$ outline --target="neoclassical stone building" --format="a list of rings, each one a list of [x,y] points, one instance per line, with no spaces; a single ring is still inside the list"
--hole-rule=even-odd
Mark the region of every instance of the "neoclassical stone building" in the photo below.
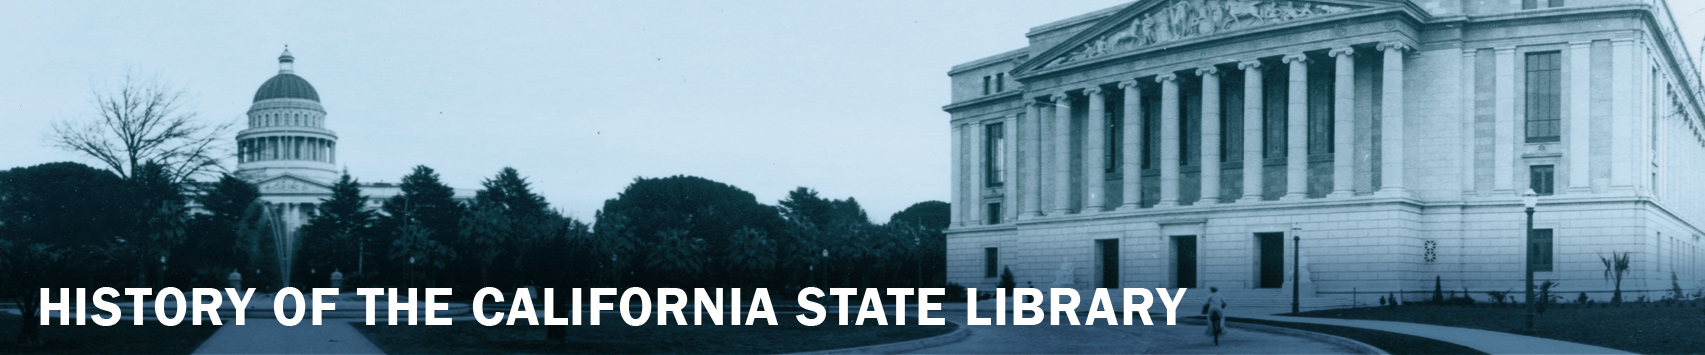
[[[1522,290],[1524,261],[1536,263],[1536,280],[1558,280],[1563,294],[1609,298],[1601,256],[1630,252],[1633,267],[1622,285],[1625,292],[1658,298],[1670,289],[1672,272],[1689,293],[1700,289],[1705,270],[1700,260],[1705,190],[1688,180],[1700,174],[1705,152],[1698,73],[1665,3],[1651,0],[1143,0],[1031,28],[1028,46],[951,68],[952,201],[954,222],[948,232],[950,281],[971,287],[992,288],[1001,269],[1011,268],[1021,287],[1220,287],[1244,298],[1288,298],[1293,266],[1301,266],[1300,287],[1315,307],[1340,304],[1356,292],[1365,304],[1377,294],[1402,293],[1410,300],[1430,298],[1436,276],[1450,292],[1466,289],[1482,300],[1485,291]],[[1539,196],[1532,246],[1527,245],[1521,194],[1531,188]]]
[[[337,134],[326,127],[326,112],[314,87],[294,71],[294,57],[287,49],[278,57],[279,72],[264,82],[254,94],[253,103],[247,113],[247,128],[237,133],[238,161],[236,175],[257,185],[262,195],[261,200],[282,211],[280,215],[291,234],[297,232],[316,211],[315,206],[331,196],[331,186],[340,178],[337,159]],[[377,208],[383,200],[402,193],[398,185],[385,183],[362,183],[361,188],[370,208]],[[464,189],[456,189],[457,199],[470,199],[474,193]]]

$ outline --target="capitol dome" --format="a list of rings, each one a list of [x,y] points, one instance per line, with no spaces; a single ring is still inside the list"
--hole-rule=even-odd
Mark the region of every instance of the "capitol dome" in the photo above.
[[[294,58],[287,49],[279,56],[280,68],[279,73],[263,83],[254,95],[253,101],[284,98],[303,99],[319,102],[319,98],[316,90],[303,78],[293,73],[293,64]]]
[[[259,101],[269,99],[290,98],[311,100],[318,102],[319,98],[316,91],[310,83],[301,77],[291,73],[280,73],[266,81],[257,91],[254,96],[253,101]]]

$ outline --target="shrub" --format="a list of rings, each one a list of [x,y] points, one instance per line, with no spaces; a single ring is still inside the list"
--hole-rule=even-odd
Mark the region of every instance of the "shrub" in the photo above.
[[[1581,304],[1587,304],[1592,301],[1591,300],[1584,292],[1581,292],[1576,300],[1576,303]]]
[[[1006,289],[1010,293],[1012,289],[1016,287],[1014,277],[1010,269],[1010,266],[1005,266],[1000,276],[1000,280],[996,287],[1002,289]]]
[[[1507,290],[1505,291],[1490,291],[1485,293],[1500,307],[1505,306],[1508,299],[1508,294],[1511,292]]]
[[[1442,304],[1444,300],[1442,292],[1442,282],[1441,277],[1436,275],[1435,278],[1435,289],[1433,293],[1432,300],[1433,304]]]
[[[962,285],[955,283],[949,283],[946,288],[947,293],[947,297],[951,299],[966,299],[966,287]]]

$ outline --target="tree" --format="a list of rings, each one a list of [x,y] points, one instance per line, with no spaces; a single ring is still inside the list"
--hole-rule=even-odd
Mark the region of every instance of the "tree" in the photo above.
[[[195,112],[188,112],[185,91],[154,78],[143,78],[133,72],[127,72],[118,87],[105,92],[96,89],[93,100],[96,116],[79,122],[67,121],[56,122],[49,139],[57,147],[93,157],[120,177],[128,179],[149,162],[160,164],[169,181],[179,183],[219,168],[220,158],[229,154],[225,145],[234,123],[208,126],[197,121]]]
[[[505,214],[517,218],[546,212],[549,205],[542,196],[533,193],[530,189],[530,182],[520,176],[517,170],[511,167],[505,167],[495,176],[482,182],[483,189],[476,193],[476,199],[497,204]]]
[[[123,259],[135,266],[136,278],[135,284],[139,287],[158,286],[150,284],[148,275],[158,270],[162,283],[165,274],[167,258],[170,250],[176,248],[184,242],[189,226],[188,215],[180,185],[173,181],[165,166],[149,161],[135,171],[126,181],[127,192],[120,200],[126,211],[135,215],[129,219],[132,223],[118,240],[120,247],[113,249],[115,258]]]
[[[260,195],[257,187],[240,178],[225,173],[218,181],[206,186],[197,199],[208,213],[193,216],[183,244],[172,252],[171,266],[189,279],[188,285],[195,287],[224,286],[229,271],[247,266],[249,253],[253,246],[243,243],[237,229],[247,209],[258,201]]]
[[[643,286],[661,286],[663,281],[675,279],[674,275],[651,270],[647,259],[654,255],[667,255],[654,250],[667,236],[688,235],[704,250],[726,250],[731,237],[743,228],[751,227],[773,236],[783,223],[774,207],[758,203],[753,194],[729,185],[698,177],[675,176],[665,178],[638,178],[616,197],[605,202],[594,228],[596,233],[629,236],[637,252],[621,261],[617,268],[632,272]],[[706,279],[697,281],[707,283],[725,282],[728,277],[720,275],[705,275]],[[715,266],[704,269],[715,271],[723,269],[721,260],[703,260]],[[666,260],[664,264],[675,263],[682,260]],[[616,218],[621,218],[620,223],[610,223]],[[667,231],[678,231],[682,233],[663,233]]]
[[[937,230],[945,230],[951,222],[950,217],[950,205],[945,202],[932,200],[916,203],[899,212],[894,213],[889,220],[890,224],[902,221],[908,222]]]
[[[437,278],[431,277],[457,257],[455,252],[442,244],[430,238],[430,231],[420,225],[408,224],[398,230],[398,236],[390,248],[390,257],[393,261],[406,264],[409,269],[408,282],[420,278],[428,280],[429,287],[435,287]],[[417,277],[417,272],[424,274],[425,277]]]
[[[369,234],[374,213],[366,209],[367,197],[361,195],[359,183],[345,172],[332,187],[332,196],[328,199],[323,199],[317,208],[318,213],[302,228],[304,243],[302,258],[310,268],[334,271],[348,270],[352,272],[365,269],[360,264],[364,257],[363,242]]]
[[[460,222],[461,227],[457,241],[457,250],[470,261],[474,263],[478,271],[479,286],[490,286],[489,279],[490,270],[497,258],[505,252],[505,247],[515,240],[513,236],[516,225],[505,213],[504,209],[496,203],[479,197],[469,212],[464,215]]]
[[[518,257],[521,251],[517,246],[528,244],[531,239],[558,232],[561,216],[548,209],[548,204],[543,197],[532,192],[529,184],[515,169],[506,167],[495,176],[482,182],[483,188],[477,192],[474,200],[460,222],[458,238],[453,245],[463,257],[459,270],[477,272],[478,287],[492,286],[492,268],[502,271],[512,271],[504,267],[518,268],[520,264],[508,263],[499,265],[495,262],[505,256],[512,258]],[[501,272],[506,281],[516,281],[514,272]]]
[[[1620,253],[1613,252],[1611,256],[1607,258],[1601,255],[1601,260],[1605,267],[1605,280],[1614,282],[1614,292],[1611,302],[1618,305],[1622,302],[1622,293],[1620,287],[1624,276],[1629,269],[1630,265],[1629,253],[1626,252]]]
[[[776,264],[777,255],[774,243],[766,233],[754,228],[746,227],[737,232],[731,239],[729,245],[722,253],[728,269],[728,275],[740,279],[747,285],[761,288],[761,284],[751,281],[758,281],[772,272]],[[736,282],[737,287],[743,283]]]
[[[368,247],[374,250],[387,250],[395,245],[398,237],[405,235],[404,227],[412,224],[421,229],[423,237],[433,241],[436,246],[443,247],[452,243],[459,233],[459,225],[465,207],[454,199],[454,190],[439,181],[438,173],[423,165],[415,167],[411,173],[403,177],[400,187],[403,193],[384,201],[382,208],[383,213],[374,224],[380,232],[373,235],[384,238],[374,238]],[[405,271],[406,265],[391,264],[389,271]]]
[[[705,262],[704,257],[705,239],[690,236],[686,229],[667,229],[659,232],[657,242],[650,245],[646,259],[647,270],[652,273],[654,279],[668,285],[681,285],[698,280],[703,271]]]
[[[50,163],[0,172],[0,251],[6,265],[2,268],[0,296],[12,298],[23,315],[36,314],[40,306],[42,288],[98,287],[110,282],[115,273],[99,271],[107,265],[107,253],[117,245],[117,236],[129,234],[137,223],[135,213],[122,203],[112,203],[115,196],[121,202],[130,191],[128,184],[113,173],[74,163]],[[19,345],[40,344],[39,325],[35,317],[20,317]]]

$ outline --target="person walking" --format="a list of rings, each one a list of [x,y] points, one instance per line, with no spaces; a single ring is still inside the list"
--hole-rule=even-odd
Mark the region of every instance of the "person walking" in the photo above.
[[[1206,332],[1207,335],[1214,336],[1217,329],[1220,335],[1225,334],[1223,325],[1224,319],[1224,309],[1227,305],[1223,295],[1218,293],[1217,287],[1210,287],[1210,294],[1203,309],[1203,314],[1207,315],[1209,322],[1209,326]]]

